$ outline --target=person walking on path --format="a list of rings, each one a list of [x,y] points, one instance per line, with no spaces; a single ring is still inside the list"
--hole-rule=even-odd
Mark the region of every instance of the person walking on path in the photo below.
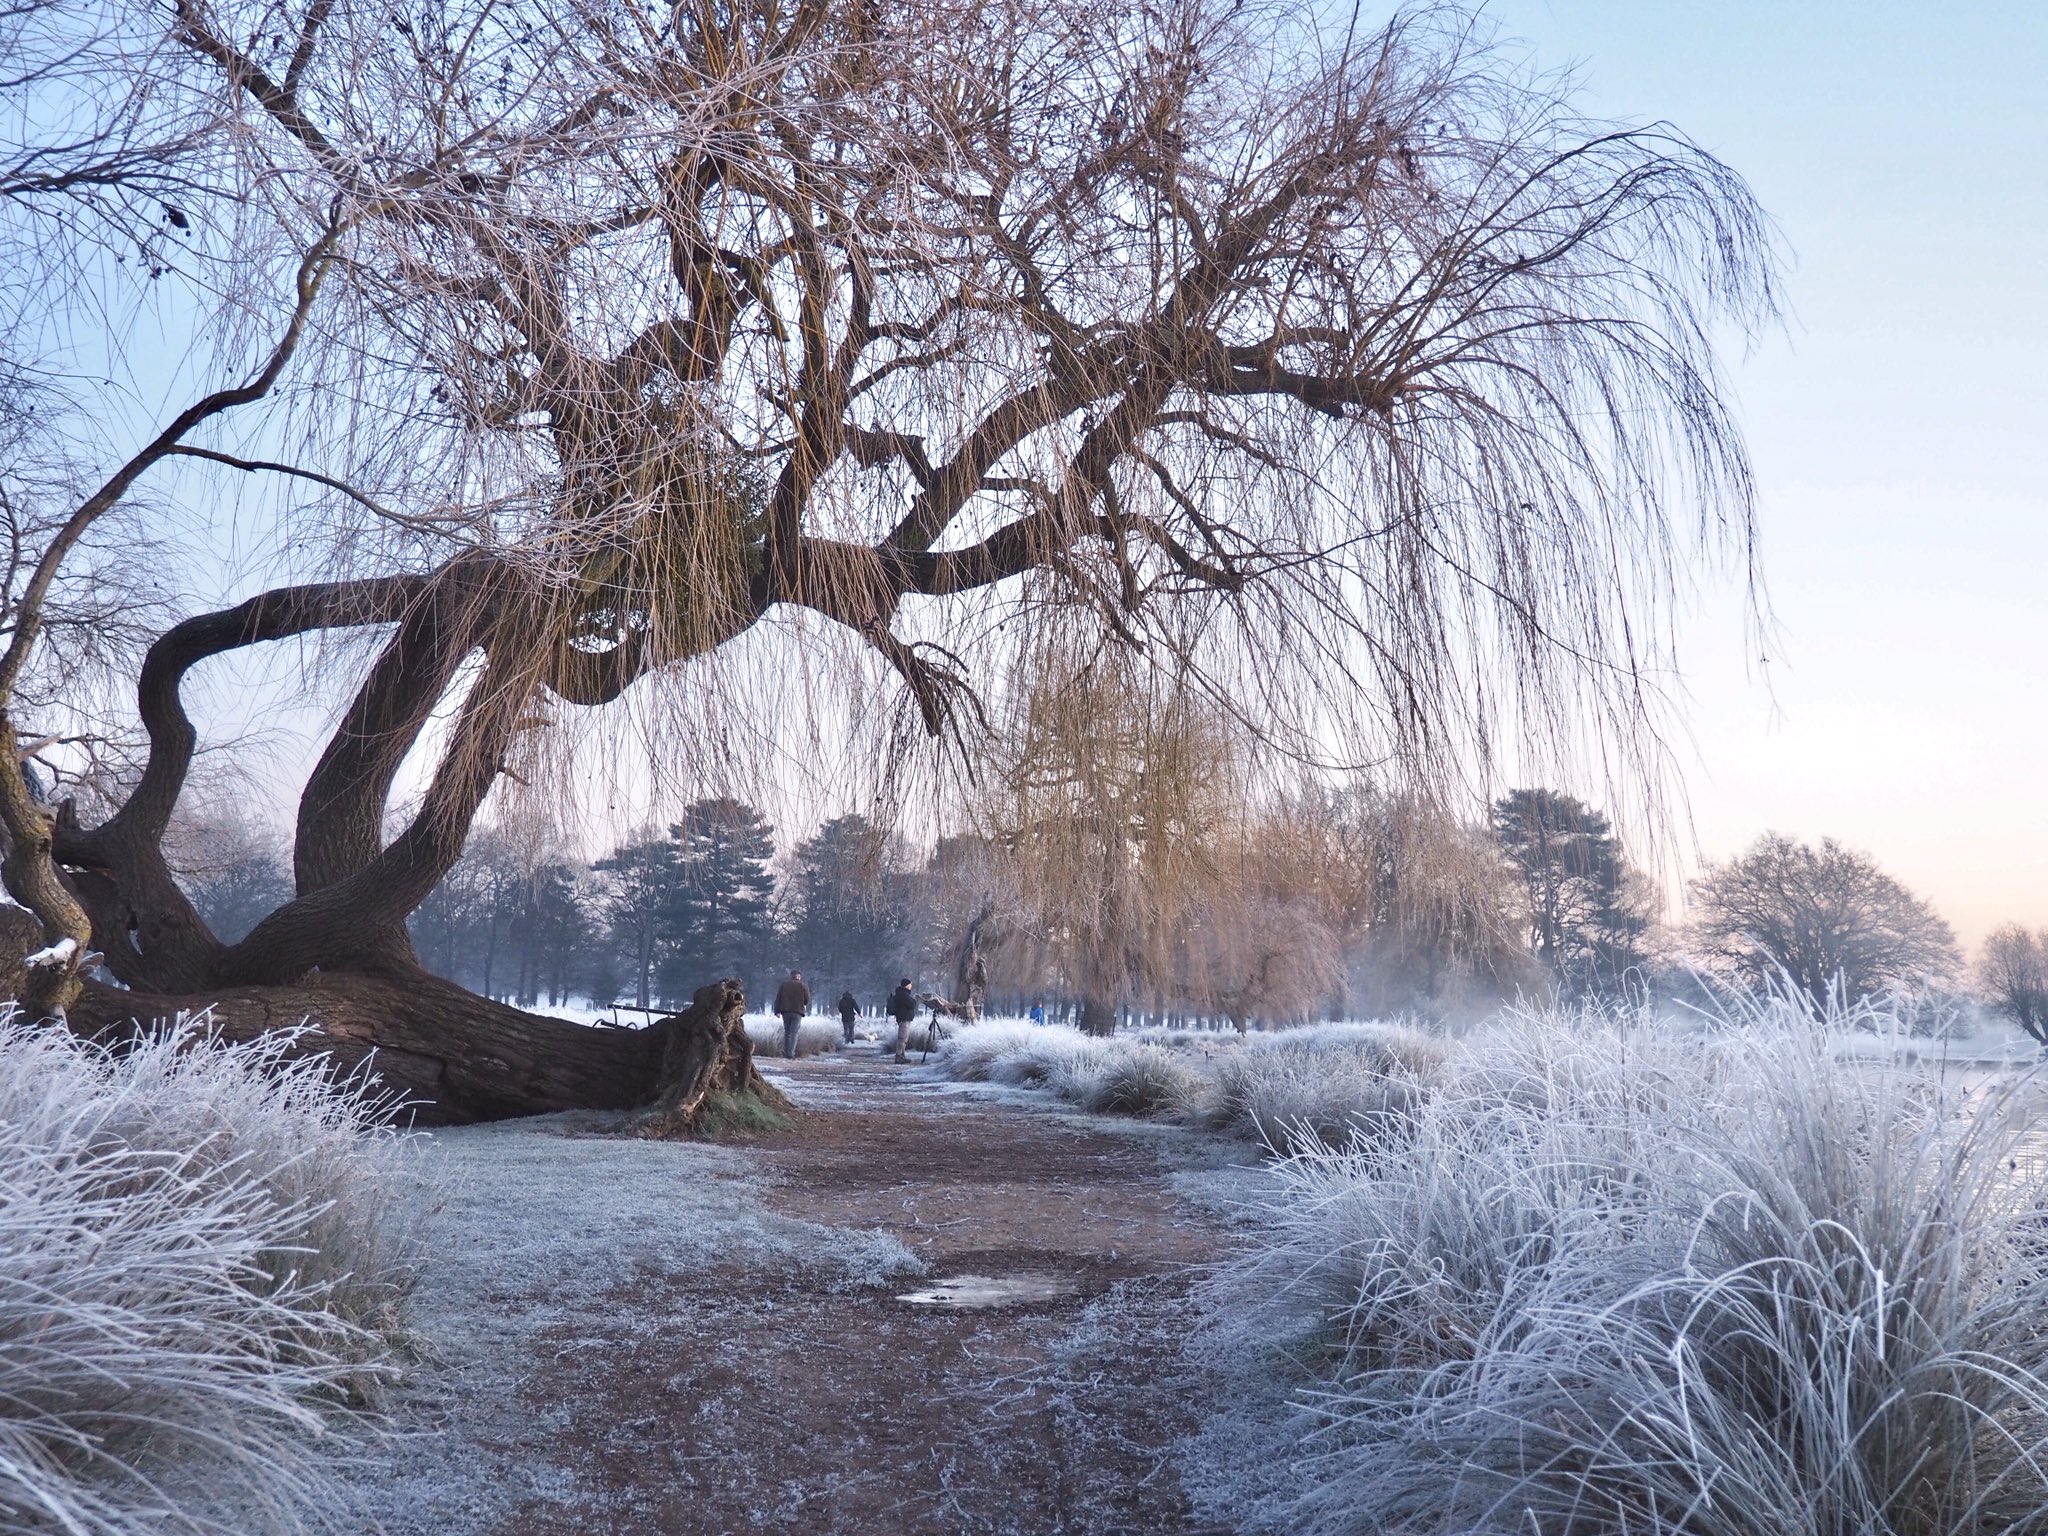
[[[842,1023],[844,1044],[851,1046],[855,1041],[855,1026],[858,1013],[858,1003],[849,988],[842,993],[837,1005]]]
[[[916,1016],[918,1004],[910,978],[904,977],[888,999],[887,1010],[896,1022],[895,1063],[908,1063],[907,1049],[910,1026]]]
[[[811,994],[799,970],[793,969],[789,975],[778,987],[774,1000],[774,1011],[781,1016],[783,1025],[784,1057],[791,1060],[796,1057],[800,1023],[811,1001]]]

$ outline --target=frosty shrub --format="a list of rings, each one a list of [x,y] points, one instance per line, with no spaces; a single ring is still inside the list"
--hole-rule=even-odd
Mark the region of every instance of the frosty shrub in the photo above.
[[[0,1021],[0,1530],[119,1536],[134,1532],[288,1531],[317,1503],[335,1451],[332,1414],[373,1390],[416,1265],[407,1158],[367,1081],[331,1082],[318,1058],[292,1058],[289,1034],[248,1046],[218,1047],[194,1024],[146,1038],[118,1056],[54,1030],[29,1028],[11,1015]]]
[[[1088,1110],[1132,1115],[1179,1114],[1189,1109],[1203,1093],[1205,1080],[1197,1065],[1183,1053],[1155,1044],[1127,1039],[1093,1037],[1065,1024],[1035,1026],[999,1020],[963,1028],[943,1042],[937,1061],[954,1078],[991,1081],[1011,1086],[1043,1088]]]
[[[1034,1026],[1001,1021],[965,1028],[945,1042],[937,1061],[953,1077],[1044,1089],[1090,1110],[1123,1114],[1181,1116],[1218,1129],[1249,1134],[1282,1151],[1304,1145],[1346,1146],[1378,1136],[1407,1113],[1444,1057],[1442,1044],[1412,1031],[1372,1024],[1319,1025],[1241,1040],[1231,1035],[1152,1031],[1133,1036],[1091,1037],[1067,1025]]]
[[[1184,1115],[1200,1099],[1207,1083],[1202,1073],[1183,1055],[1150,1043],[1104,1042],[1113,1045],[1091,1069],[1072,1097],[1086,1110],[1131,1115]]]
[[[1971,1089],[1896,1063],[1855,1062],[1834,1050],[1841,1020],[1794,1020],[1764,1005],[1719,1033],[1683,1035],[1639,1021],[1515,1019],[1448,1060],[1399,1143],[1366,1151],[1310,1148],[1283,1163],[1268,1236],[1211,1282],[1209,1350],[1237,1383],[1252,1377],[1286,1387],[1295,1420],[1267,1450],[1200,1475],[1238,1522],[1313,1536],[1371,1532],[1728,1536],[2036,1531],[2048,1528],[2047,1237],[2048,1169],[2027,1125],[2039,1095],[2031,1079]]]
[[[1374,1024],[1328,1024],[1254,1037],[1242,1051],[1215,1056],[1210,1063],[1208,1090],[1201,1101],[1200,1116],[1209,1126],[1250,1134],[1278,1151],[1311,1147],[1350,1148],[1402,1131],[1445,1057],[1441,1042],[1407,1029]]]
[[[987,1074],[991,1080],[1013,1086],[1048,1088],[1068,1099],[1079,1101],[1089,1090],[1107,1057],[1109,1043],[1068,1026],[1048,1026],[1033,1030],[990,1062]]]
[[[949,1028],[935,1059],[950,1077],[968,1081],[988,1081],[996,1060],[1012,1050],[1030,1043],[1034,1036],[1057,1033],[1083,1039],[1079,1032],[1064,1026],[1036,1026],[1018,1021],[989,1021]]]
[[[1215,1061],[1200,1102],[1200,1117],[1209,1127],[1246,1133],[1279,1153],[1312,1148],[1351,1148],[1371,1143],[1404,1130],[1424,1089],[1421,1080],[1397,1069],[1391,1072],[1344,1052],[1247,1052]]]
[[[1366,1064],[1387,1073],[1425,1074],[1442,1065],[1447,1053],[1444,1040],[1398,1024],[1370,1022],[1325,1022],[1245,1036],[1248,1046],[1256,1051],[1303,1054],[1348,1051]]]
[[[836,1019],[805,1018],[800,1022],[797,1044],[798,1059],[839,1051],[843,1044],[843,1029]],[[748,1015],[744,1024],[756,1053],[770,1059],[781,1058],[784,1026],[778,1016]]]

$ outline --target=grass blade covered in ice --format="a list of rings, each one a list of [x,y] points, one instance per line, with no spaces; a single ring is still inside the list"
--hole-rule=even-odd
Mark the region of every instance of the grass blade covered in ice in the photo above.
[[[1282,1151],[1305,1145],[1342,1146],[1368,1142],[1399,1130],[1444,1057],[1443,1044],[1413,1031],[1374,1023],[1316,1025],[1240,1039],[1235,1033],[1156,1031],[1100,1039],[1066,1026],[993,1021],[959,1029],[942,1044],[936,1063],[953,1078],[1042,1089],[1097,1112],[1178,1118],[1246,1135]]]
[[[320,1498],[324,1469],[338,1453],[328,1429],[333,1412],[372,1392],[414,1268],[415,1241],[401,1210],[406,1171],[368,1083],[333,1084],[318,1059],[291,1059],[287,1038],[224,1049],[193,1025],[140,1041],[120,1056],[9,1017],[0,1021],[0,1531],[122,1536],[127,1532],[292,1531]]]
[[[1286,1452],[1267,1464],[1207,1468],[1211,1493],[1256,1527],[1303,1533],[1460,1532],[1617,1536],[1979,1532],[2048,1529],[2048,1313],[2048,1172],[2029,1124],[2038,1090],[2024,1079],[1972,1090],[1902,1066],[1842,1059],[1827,1028],[1760,1010],[1740,1030],[1684,1036],[1616,1020],[1517,1020],[1456,1054],[1420,1100],[1399,1143],[1361,1151],[1309,1150],[1286,1162],[1268,1236],[1210,1284],[1216,1322],[1206,1346],[1228,1371],[1290,1384],[1295,1421]]]

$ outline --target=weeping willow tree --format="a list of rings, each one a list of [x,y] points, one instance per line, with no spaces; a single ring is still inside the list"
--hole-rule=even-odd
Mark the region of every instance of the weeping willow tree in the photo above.
[[[989,679],[1094,645],[1126,670],[1171,660],[1276,752],[1392,761],[1425,783],[1483,763],[1495,742],[1594,729],[1625,749],[1651,741],[1665,604],[1703,552],[1749,558],[1747,464],[1718,383],[1710,335],[1771,312],[1770,240],[1741,180],[1670,127],[1596,123],[1453,7],[1328,32],[1294,6],[1227,0],[684,0],[176,1],[148,67],[218,117],[204,148],[225,192],[178,217],[240,223],[212,284],[244,318],[206,343],[287,336],[260,390],[237,398],[235,438],[213,417],[183,423],[177,452],[221,477],[279,476],[318,498],[278,530],[281,585],[164,631],[135,682],[148,764],[119,808],[18,839],[6,880],[54,938],[97,948],[128,991],[88,987],[66,969],[39,994],[86,1026],[210,1002],[232,1030],[315,1017],[449,1117],[642,1099],[655,1091],[645,1049],[475,1000],[422,974],[405,930],[510,764],[650,696],[691,699],[661,750],[701,758],[752,750],[730,727],[741,652],[769,671],[826,679],[811,708],[865,711],[886,691],[936,739],[972,739]],[[198,740],[180,690],[194,668],[249,647],[357,636],[304,652],[347,701],[298,801],[294,897],[233,944],[211,934],[172,881],[161,848]],[[425,788],[401,800],[409,756]]]
[[[1004,853],[1000,874],[1014,884],[1019,912],[1066,991],[1080,1000],[1080,1027],[1092,1034],[1112,1033],[1118,1008],[1136,996],[1156,995],[1187,969],[1189,928],[1213,909],[1224,886],[1221,848],[1248,809],[1243,732],[1174,666],[1156,666],[1127,648],[1102,641],[1079,655],[1056,640],[1025,649],[1009,708],[990,742],[978,809],[992,843]]]
[[[1050,987],[1079,1001],[1082,1027],[1107,1034],[1125,1003],[1228,1019],[1239,1028],[1349,1014],[1354,969],[1372,1008],[1454,1010],[1465,995],[1498,997],[1541,982],[1519,940],[1524,902],[1488,829],[1464,823],[1428,794],[1393,789],[1372,777],[1266,761],[1262,739],[1178,661],[1161,665],[1102,641],[1080,654],[1053,642],[1021,655],[968,796],[984,857],[968,886],[993,894],[982,936],[1012,986]]]

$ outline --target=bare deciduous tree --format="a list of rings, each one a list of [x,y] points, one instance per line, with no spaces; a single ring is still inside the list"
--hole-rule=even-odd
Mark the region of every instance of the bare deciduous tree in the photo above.
[[[303,385],[265,419],[297,463],[203,449],[225,472],[285,473],[334,490],[327,512],[371,570],[289,584],[166,632],[139,683],[153,753],[135,795],[102,825],[60,824],[55,850],[121,977],[146,995],[219,998],[269,1019],[281,988],[422,1066],[414,1088],[456,1115],[645,1097],[645,1056],[422,984],[404,920],[445,872],[520,739],[656,680],[715,679],[731,641],[763,625],[888,670],[931,732],[973,731],[977,681],[1015,662],[1024,629],[1172,656],[1276,745],[1298,753],[1371,753],[1442,778],[1510,716],[1537,736],[1592,717],[1626,746],[1651,739],[1644,635],[1698,530],[1748,556],[1748,469],[1717,385],[1710,330],[1769,313],[1771,260],[1758,213],[1737,177],[1671,130],[1594,124],[1452,10],[1405,13],[1379,32],[1320,33],[1291,7],[1183,0],[1135,9],[1101,0],[915,0],[630,6],[610,0],[471,0],[414,9],[311,0],[300,9],[177,0],[173,39],[213,79],[277,238],[270,249],[320,253]],[[192,751],[180,680],[205,659],[278,638],[367,630],[387,635],[300,798],[295,898],[231,946],[206,931],[174,888],[158,847]],[[454,714],[417,811],[386,835],[397,770],[438,707]]]
[[[1246,857],[1265,878],[1227,882],[1195,904],[1192,918],[1182,936],[1185,971],[1181,1005],[1228,1019],[1242,1034],[1251,1024],[1294,1024],[1320,1017],[1340,988],[1343,967],[1339,936],[1317,918],[1313,893],[1302,890],[1301,872],[1278,869],[1262,850]]]
[[[1816,848],[1776,833],[1765,835],[1744,854],[1705,871],[1691,886],[1690,937],[1712,961],[1746,984],[1769,987],[1785,980],[1818,1002],[1837,989],[1849,1002],[1919,978],[1949,976],[1958,963],[1952,931],[1930,906],[1880,869],[1870,857],[1826,838]]]
[[[2007,924],[1994,931],[1984,942],[1978,968],[1979,983],[1990,1006],[2013,1021],[2034,1039],[2048,1046],[2048,933],[2031,932],[2016,924]]]
[[[1520,891],[1486,829],[1468,825],[1425,797],[1366,781],[1336,792],[1311,784],[1288,797],[1266,820],[1261,839],[1308,885],[1322,922],[1337,934],[1347,961],[1339,1012],[1377,1014],[1420,1008],[1444,1017],[1523,990],[1540,991],[1545,982],[1520,939],[1524,918]]]
[[[34,1016],[62,1018],[81,990],[80,973],[95,926],[75,886],[57,868],[53,811],[36,791],[43,776],[29,764],[55,741],[85,748],[88,763],[104,741],[78,722],[92,713],[78,693],[90,665],[137,650],[137,620],[152,604],[123,602],[140,585],[131,565],[109,561],[102,536],[147,473],[184,452],[195,431],[269,394],[299,344],[340,230],[331,217],[285,263],[287,296],[272,332],[246,363],[229,352],[215,360],[235,383],[211,389],[145,432],[143,443],[111,466],[96,466],[71,449],[52,420],[86,406],[64,387],[77,378],[79,351],[120,350],[109,319],[188,257],[193,207],[239,205],[239,185],[218,154],[228,119],[216,97],[190,88],[179,47],[143,12],[26,0],[0,14],[0,104],[10,128],[0,143],[0,513],[7,542],[0,568],[0,867],[8,890],[40,919],[44,945],[23,976],[19,1000]],[[69,718],[70,731],[23,732],[21,709]],[[131,563],[151,544],[130,524],[123,553]],[[105,409],[121,392],[110,378],[95,403]]]

